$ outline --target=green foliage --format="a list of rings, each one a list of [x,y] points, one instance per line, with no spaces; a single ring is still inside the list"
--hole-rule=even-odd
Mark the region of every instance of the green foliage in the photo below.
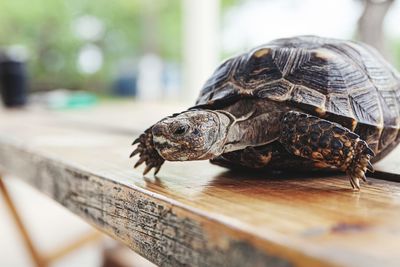
[[[119,61],[125,58],[133,58],[142,53],[146,46],[143,41],[148,33],[144,31],[143,22],[143,12],[145,1],[135,0],[116,0],[112,1],[102,0],[95,1],[83,0],[5,0],[0,2],[0,47],[18,44],[26,46],[30,53],[30,73],[33,78],[35,87],[46,88],[62,87],[75,88],[86,87],[90,84],[106,87],[109,83],[112,73]],[[104,65],[100,72],[93,75],[84,75],[78,72],[77,59],[79,51],[86,42],[78,38],[73,31],[73,20],[83,15],[91,15],[100,19],[104,25],[105,29],[104,38],[95,42],[103,50],[104,60]],[[172,59],[178,59],[180,55],[180,29],[180,0],[160,0],[157,5],[155,17],[159,19],[154,27],[161,34],[156,36],[160,40],[154,40],[161,56]],[[158,29],[159,24],[163,29]]]
[[[29,65],[34,89],[49,89],[57,87],[61,87],[77,89],[82,88],[96,88],[104,91],[109,85],[119,62],[127,58],[136,58],[145,51],[155,51],[168,60],[179,61],[181,56],[182,23],[181,6],[181,0],[159,0],[155,1],[145,0],[46,0],[0,0],[0,47],[16,44],[22,44],[28,48],[30,56]],[[104,60],[104,65],[100,71],[91,75],[85,75],[78,72],[77,61],[79,51],[87,42],[79,39],[73,31],[73,21],[83,15],[92,15],[101,20],[104,25],[105,31],[103,38],[94,43],[102,49]],[[223,10],[239,0],[222,0],[221,5]]]
[[[238,4],[239,3],[245,1],[243,0],[220,0],[221,4],[221,6],[222,10],[223,10],[230,7]]]

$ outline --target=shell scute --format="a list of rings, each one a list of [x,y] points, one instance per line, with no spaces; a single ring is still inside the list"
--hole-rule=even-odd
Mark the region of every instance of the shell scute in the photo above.
[[[296,103],[299,104],[303,104],[311,106],[318,108],[322,110],[325,110],[325,103],[326,99],[325,95],[314,90],[308,88],[304,86],[295,86],[292,92],[291,101]]]
[[[284,80],[278,80],[278,81],[266,84],[257,88],[256,93],[257,97],[262,98],[266,98],[278,101],[282,101],[286,100],[290,98],[290,93],[293,87],[293,85]]]
[[[282,78],[282,74],[281,72],[273,60],[272,53],[267,53],[262,56],[255,56],[257,51],[256,51],[247,56],[242,56],[242,60],[239,60],[238,65],[233,75],[233,80],[237,83],[242,87],[248,89],[248,90],[257,88],[260,84],[264,84],[278,80]]]
[[[327,101],[326,109],[335,114],[336,114],[344,116],[349,116],[349,114],[352,114],[352,108],[350,104],[349,99],[346,95],[340,94],[331,94],[329,98],[329,101]]]
[[[349,95],[351,106],[352,104],[352,109],[358,121],[369,124],[376,125],[383,125],[383,120],[382,113],[380,110],[379,101],[378,97],[376,93],[373,89],[369,88],[365,88],[355,91],[351,91]]]

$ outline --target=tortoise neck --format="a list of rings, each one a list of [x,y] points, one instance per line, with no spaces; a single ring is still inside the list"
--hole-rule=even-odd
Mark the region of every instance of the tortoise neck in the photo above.
[[[259,146],[268,144],[278,139],[280,134],[281,117],[287,112],[288,107],[279,102],[270,101],[266,102],[258,101],[256,100],[249,103],[249,107],[236,106],[236,108],[231,110],[237,111],[241,109],[242,112],[238,112],[234,115],[225,111],[225,113],[229,114],[232,121],[230,125],[228,126],[227,135],[225,142],[224,152],[229,152],[243,149],[249,146]]]
[[[209,159],[214,158],[224,153],[225,145],[231,129],[235,123],[235,117],[231,114],[228,112],[220,110],[216,111],[217,110],[207,110],[210,112],[216,115],[218,115],[217,116],[219,120],[217,132],[217,137],[214,142],[210,147],[208,151],[202,155],[199,159]]]

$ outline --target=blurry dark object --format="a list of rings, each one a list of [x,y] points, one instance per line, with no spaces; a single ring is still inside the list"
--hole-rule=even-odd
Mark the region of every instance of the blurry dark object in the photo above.
[[[385,17],[395,0],[362,0],[364,5],[364,9],[362,14],[358,22],[358,36],[359,40],[364,42],[374,47],[384,55],[386,59],[390,60],[391,58],[387,49],[385,42],[383,27],[383,24]]]
[[[118,96],[136,96],[137,92],[137,81],[136,77],[130,76],[120,76],[114,81],[113,88],[113,93]]]
[[[10,57],[3,53],[4,54],[0,54],[0,88],[2,96],[2,101],[6,107],[15,107],[22,106],[26,104],[27,96],[27,76],[26,65],[24,61],[17,60]]]

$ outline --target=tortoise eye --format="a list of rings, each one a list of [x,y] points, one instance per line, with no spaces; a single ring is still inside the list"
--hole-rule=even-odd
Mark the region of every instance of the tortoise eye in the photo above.
[[[181,135],[185,133],[187,129],[187,127],[186,127],[182,125],[180,126],[179,127],[175,129],[174,134],[175,135]]]

